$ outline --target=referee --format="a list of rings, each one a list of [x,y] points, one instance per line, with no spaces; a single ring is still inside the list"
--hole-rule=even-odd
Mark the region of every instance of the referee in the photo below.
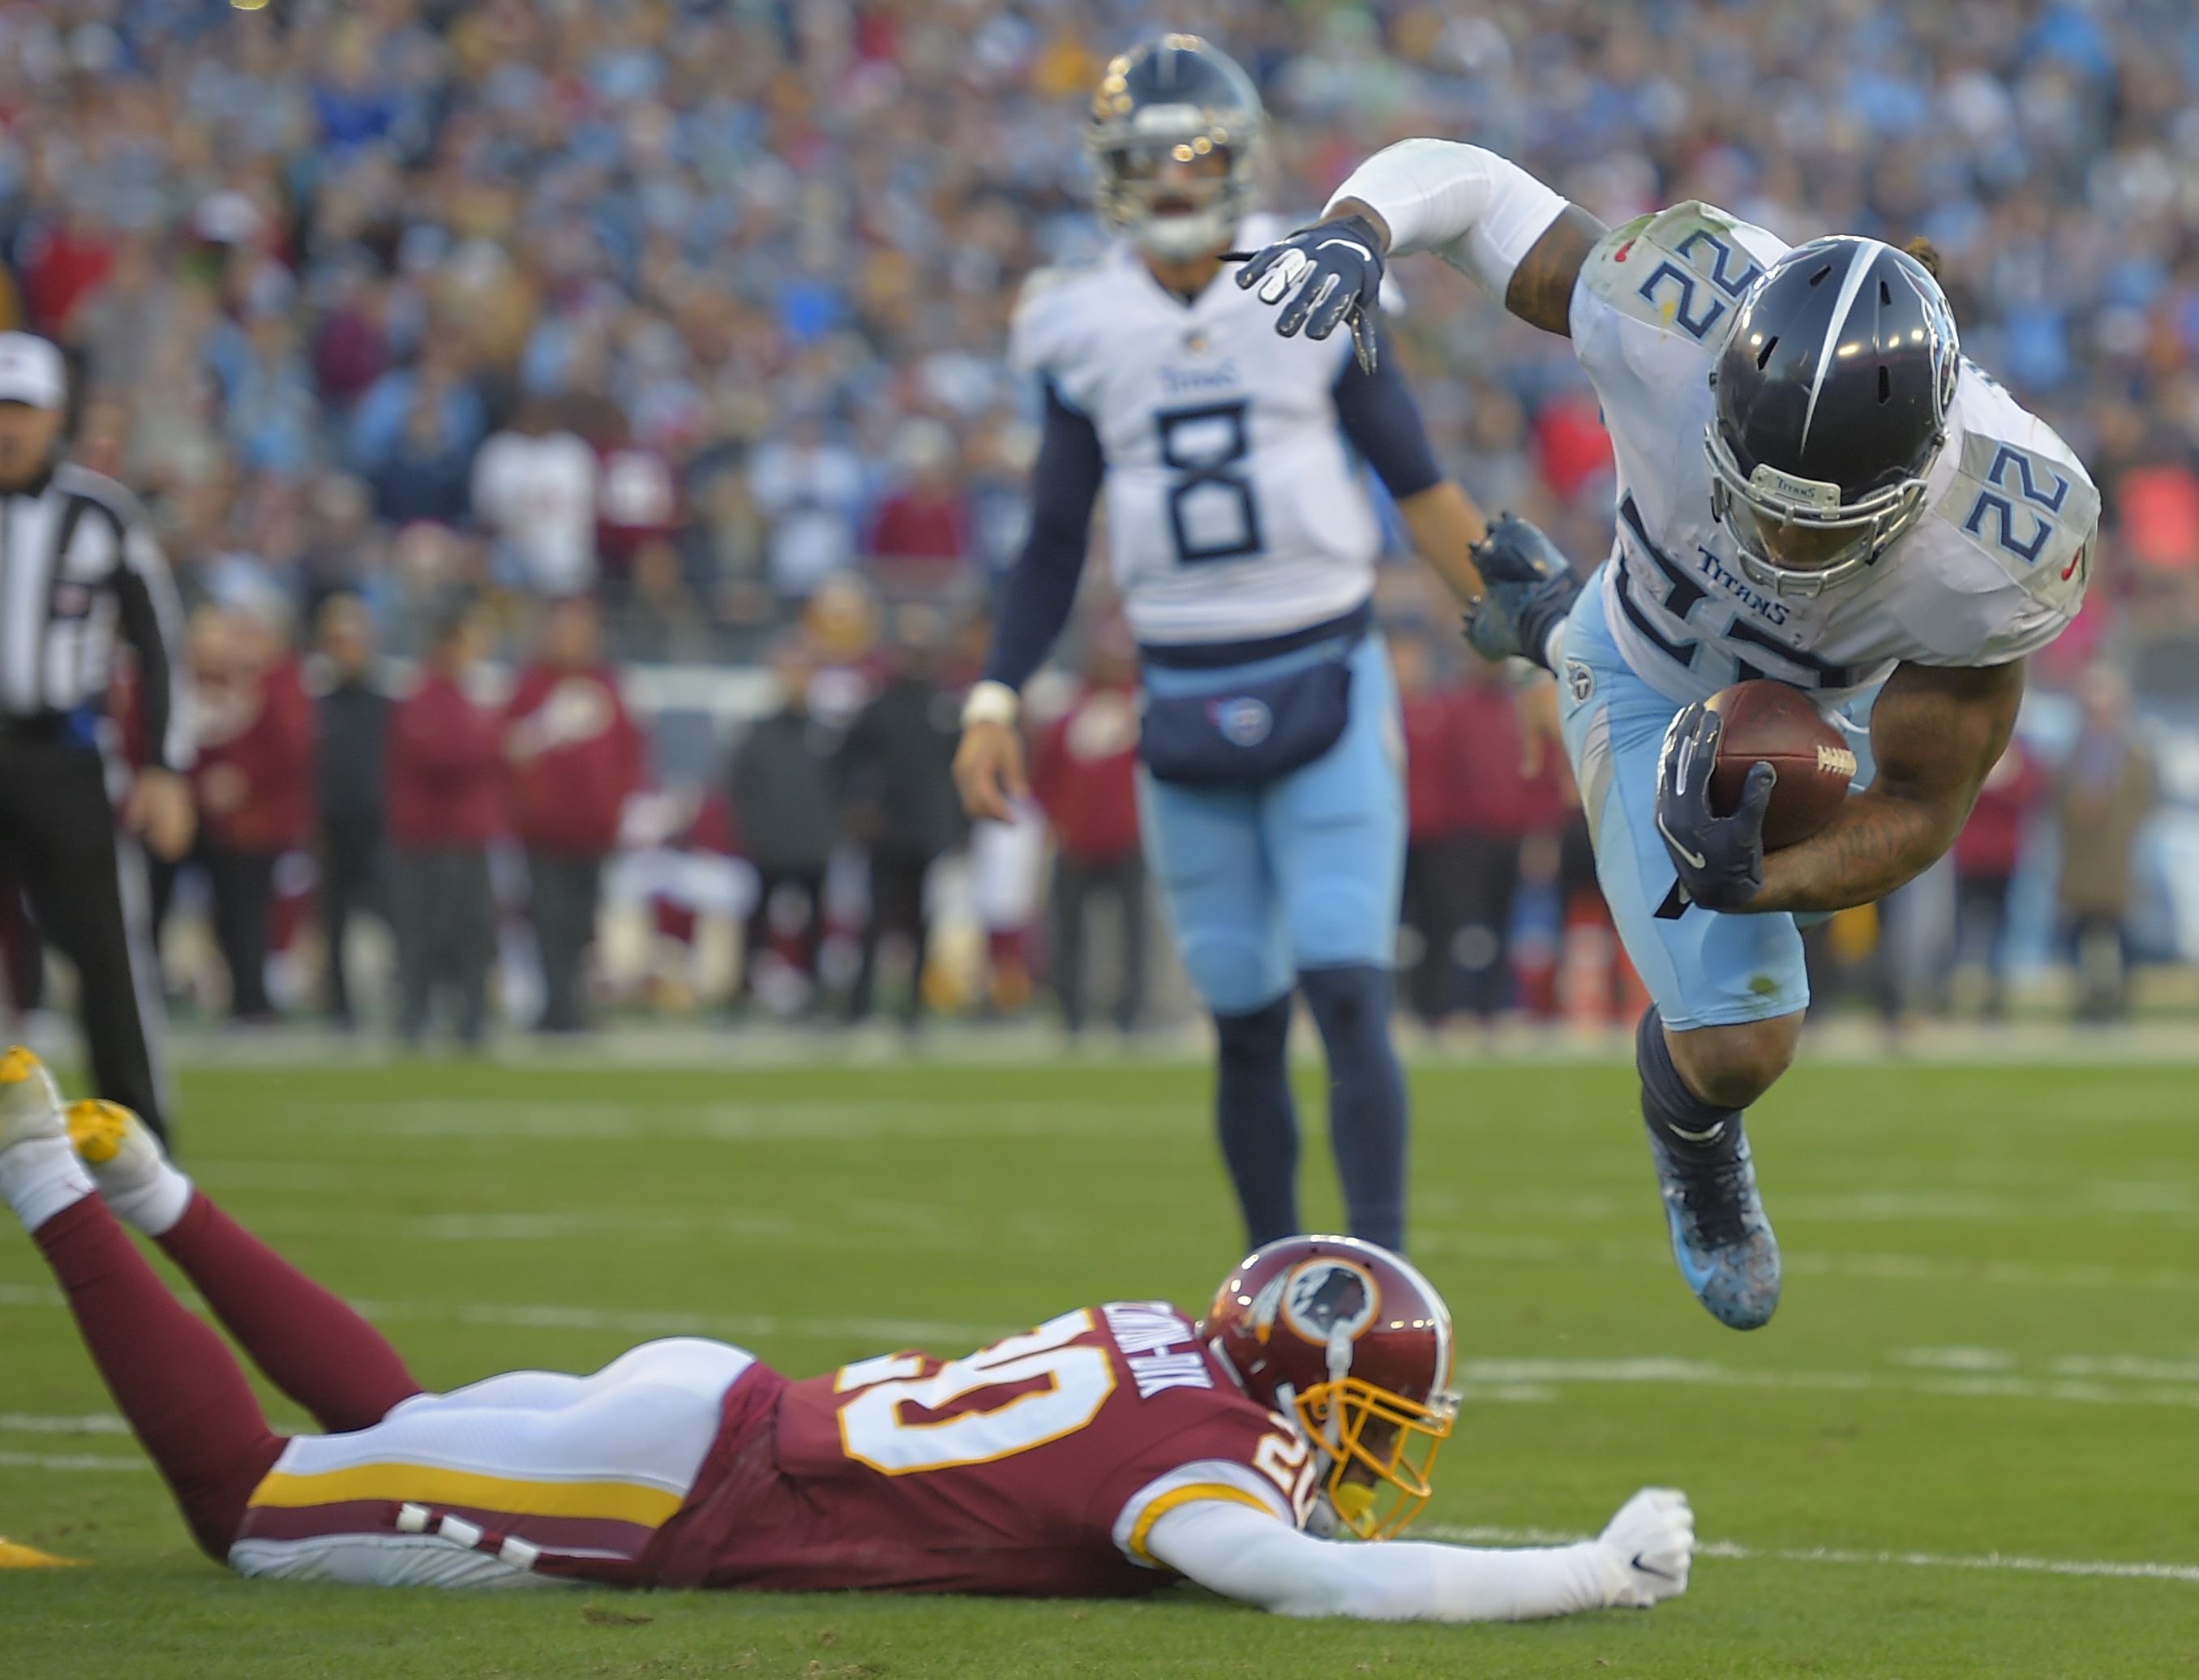
[[[166,860],[182,855],[192,835],[180,615],[165,561],[136,499],[112,480],[60,459],[69,395],[63,355],[54,343],[21,332],[0,332],[0,865],[13,865],[41,930],[75,965],[94,1080],[100,1094],[135,1109],[165,1137],[165,1084],[155,1054],[163,1000],[152,953],[143,843]],[[147,761],[118,807],[115,794],[128,777],[106,709],[118,639],[134,650]]]

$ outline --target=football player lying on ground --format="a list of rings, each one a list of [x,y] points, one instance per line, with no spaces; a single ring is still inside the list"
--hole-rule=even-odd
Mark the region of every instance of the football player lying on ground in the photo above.
[[[1468,639],[1487,658],[1526,656],[1560,674],[1564,737],[1594,833],[1600,884],[1653,1001],[1636,1033],[1642,1101],[1677,1263],[1691,1291],[1721,1322],[1746,1330],[1768,1321],[1781,1294],[1780,1253],[1759,1195],[1742,1117],[1793,1060],[1809,995],[1798,920],[1879,901],[1947,852],[2009,737],[2023,691],[2025,658],[2053,640],[2080,609],[2101,498],[2067,443],[1961,353],[1951,307],[1927,261],[1867,237],[1828,236],[1796,247],[1702,202],[1685,202],[1610,229],[1512,163],[1476,146],[1413,138],[1374,155],[1343,183],[1319,225],[1260,251],[1239,273],[1278,312],[1276,331],[1322,338],[1344,323],[1367,359],[1385,258],[1430,250],[1470,274],[1525,321],[1571,339],[1609,428],[1617,461],[1617,534],[1611,562],[1588,588],[1531,524],[1501,518],[1474,556],[1486,593],[1471,611]],[[1868,786],[1815,837],[1767,854],[1762,829],[1777,773],[1754,762],[1737,810],[1718,813],[1689,765],[1715,757],[1724,724],[1705,702],[1734,682],[1766,676],[1804,690],[1851,732]]]
[[[64,1111],[45,1069],[20,1048],[0,1059],[0,1193],[35,1237],[118,1403],[172,1489],[199,1544],[244,1575],[395,1585],[505,1586],[563,1580],[626,1586],[893,1590],[1093,1596],[1149,1592],[1180,1577],[1280,1613],[1449,1620],[1518,1619],[1657,1601],[1684,1591],[1694,1547],[1692,1513],[1679,1492],[1646,1489],[1626,1503],[1598,1539],[1557,1548],[1492,1550],[1417,1543],[1339,1544],[1305,1530],[1383,1538],[1419,1512],[1436,1450],[1453,1427],[1450,1322],[1442,1299],[1401,1257],[1348,1238],[1285,1238],[1242,1262],[1199,1323],[1163,1302],[1116,1303],[1071,1312],[956,1361],[898,1352],[794,1381],[733,1346],[690,1338],[647,1343],[591,1376],[513,1372],[445,1394],[424,1393],[376,1330],[230,1221],[168,1162],[151,1133],[125,1109],[90,1101]],[[330,1432],[285,1438],[273,1432],[220,1337],[172,1298],[116,1218],[154,1237],[271,1381]]]

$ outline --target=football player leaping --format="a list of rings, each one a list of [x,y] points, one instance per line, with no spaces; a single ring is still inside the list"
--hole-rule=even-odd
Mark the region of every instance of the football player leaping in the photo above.
[[[1259,252],[1239,278],[1280,310],[1275,330],[1318,338],[1370,315],[1386,255],[1432,250],[1478,279],[1524,320],[1572,338],[1613,436],[1618,466],[1617,539],[1611,562],[1585,591],[1533,527],[1501,520],[1477,556],[1488,592],[1470,617],[1469,640],[1491,658],[1525,653],[1559,672],[1566,739],[1595,836],[1600,881],[1654,1000],[1636,1034],[1643,1109],[1682,1275],[1712,1314],[1738,1329],[1765,1323],[1779,1300],[1780,1256],[1758,1194],[1741,1116],[1790,1064],[1808,998],[1797,919],[1874,901],[1918,874],[1951,844],[2017,716],[2026,656],[2054,639],[2079,608],[2100,505],[2095,487],[2064,442],[1958,351],[1956,326],[1936,277],[1916,259],[1869,238],[1831,236],[1795,248],[1701,202],[1686,202],[1611,230],[1508,161],[1470,145],[1416,138],[1377,154],[1345,181],[1319,225]],[[1716,751],[1721,722],[1701,702],[1733,681],[1759,676],[1805,687],[1855,731],[1869,785],[1816,837],[1766,856],[1759,832],[1774,773],[1757,765],[1736,813],[1714,814],[1699,765]]]
[[[34,1235],[118,1403],[169,1484],[199,1544],[245,1575],[368,1584],[499,1586],[578,1580],[610,1585],[1117,1595],[1152,1591],[1181,1576],[1274,1612],[1395,1619],[1517,1619],[1661,1600],[1684,1590],[1694,1549],[1691,1512],[1678,1492],[1648,1489],[1628,1502],[1598,1539],[1566,1547],[1490,1551],[1431,1544],[1339,1545],[1304,1531],[1337,1526],[1367,1539],[1396,1532],[1425,1502],[1434,1455],[1453,1427],[1451,1322],[1435,1291],[1403,1259],[1351,1239],[1290,1238],[1241,1262],[1201,1322],[1161,1302],[1115,1303],[1068,1313],[958,1360],[897,1352],[793,1381],[738,1348],[691,1338],[645,1344],[590,1377],[522,1371],[428,1395],[375,1329],[232,1222],[166,1160],[152,1135],[126,1110],[89,1101],[67,1111],[38,1059],[20,1049],[0,1058],[0,1194]],[[114,1216],[152,1235],[274,1385],[332,1432],[284,1438],[272,1432],[221,1339],[168,1293]]]
[[[1103,220],[1123,239],[1093,269],[1033,276],[1014,320],[1012,358],[1042,382],[1044,417],[1030,538],[1003,586],[984,678],[969,695],[956,774],[972,815],[999,818],[1025,787],[1017,696],[1068,622],[1085,557],[1091,513],[1104,481],[1114,579],[1140,646],[1144,688],[1140,800],[1146,843],[1188,976],[1217,1024],[1217,1131],[1253,1244],[1297,1230],[1297,1135],[1285,1053],[1293,989],[1304,994],[1330,1064],[1331,1136],[1352,1231],[1392,1248],[1403,1245],[1406,1112],[1388,1022],[1405,841],[1397,702],[1383,642],[1370,624],[1379,522],[1353,452],[1385,481],[1419,550],[1464,599],[1479,592],[1467,551],[1484,528],[1466,497],[1435,465],[1409,392],[1391,368],[1369,373],[1339,344],[1274,345],[1268,312],[1222,276],[1224,249],[1273,235],[1250,213],[1264,119],[1256,92],[1239,66],[1197,38],[1171,33],[1113,60],[1095,91],[1087,137]]]

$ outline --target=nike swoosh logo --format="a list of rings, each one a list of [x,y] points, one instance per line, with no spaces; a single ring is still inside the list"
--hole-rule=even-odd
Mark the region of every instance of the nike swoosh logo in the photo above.
[[[1691,850],[1680,843],[1673,834],[1659,812],[1656,819],[1661,833],[1677,855],[1693,868],[1700,870],[1706,867],[1707,860],[1704,855]]]
[[[1694,1132],[1675,1126],[1668,1127],[1674,1135],[1695,1144],[1705,1144],[1714,1141],[1723,1135],[1727,1122],[1721,1121],[1706,1130]]]
[[[1669,1581],[1676,1582],[1680,1578],[1677,1575],[1655,1568],[1644,1561],[1642,1554],[1636,1552],[1630,1560],[1630,1566],[1638,1572]]]
[[[1363,259],[1371,260],[1374,254],[1368,248],[1356,242],[1344,239],[1330,238],[1321,242],[1314,248],[1317,250],[1336,247],[1353,251]]]
[[[1700,1297],[1703,1290],[1718,1275],[1715,1261],[1698,1263],[1682,1239],[1677,1210],[1667,1203],[1668,1220],[1677,1265],[1691,1292]]]

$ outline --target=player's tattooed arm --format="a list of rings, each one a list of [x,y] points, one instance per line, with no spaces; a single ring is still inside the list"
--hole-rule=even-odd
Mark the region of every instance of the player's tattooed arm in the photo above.
[[[1535,326],[1563,336],[1570,336],[1570,309],[1576,283],[1587,255],[1608,230],[1600,219],[1578,206],[1569,204],[1520,260],[1506,288],[1505,306],[1511,313]]]
[[[1831,912],[1875,901],[1921,873],[1946,851],[1961,831],[1986,776],[2006,748],[2024,691],[2021,661],[1994,667],[1965,669],[1901,664],[1888,680],[1873,710],[1870,735],[1878,772],[1869,790],[1850,798],[1831,824],[1808,841],[1765,855],[1762,890],[1748,905],[1749,911]]]

